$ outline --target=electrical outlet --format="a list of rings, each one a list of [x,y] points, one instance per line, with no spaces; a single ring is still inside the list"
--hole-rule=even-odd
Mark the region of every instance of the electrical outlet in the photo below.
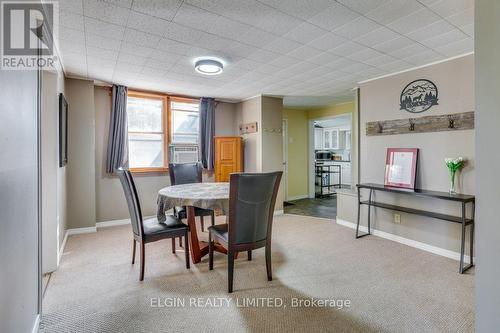
[[[397,213],[396,212],[393,216],[393,222],[397,224],[400,224],[401,222],[401,215]]]

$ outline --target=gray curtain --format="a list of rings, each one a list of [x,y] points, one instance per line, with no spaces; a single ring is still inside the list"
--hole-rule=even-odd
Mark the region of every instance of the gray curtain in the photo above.
[[[107,150],[106,161],[106,173],[113,173],[120,167],[128,168],[128,136],[127,113],[127,95],[128,87],[117,85],[113,85],[112,90],[112,106],[109,130]]]
[[[215,124],[215,102],[214,98],[210,98],[202,97],[200,103],[200,124],[199,128],[200,136],[199,134],[200,143],[199,141],[200,159],[202,164],[205,169],[209,170],[213,170],[214,166],[214,146]]]

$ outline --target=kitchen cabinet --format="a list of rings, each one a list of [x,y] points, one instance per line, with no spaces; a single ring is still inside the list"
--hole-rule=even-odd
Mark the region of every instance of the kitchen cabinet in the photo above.
[[[345,149],[346,149],[350,150],[351,148],[351,131],[346,131],[345,134]]]
[[[339,149],[339,130],[337,129],[330,128],[327,128],[323,129],[323,148],[326,149]]]
[[[324,149],[323,140],[323,129],[321,128],[315,128],[314,131],[314,141],[315,149],[318,150]]]

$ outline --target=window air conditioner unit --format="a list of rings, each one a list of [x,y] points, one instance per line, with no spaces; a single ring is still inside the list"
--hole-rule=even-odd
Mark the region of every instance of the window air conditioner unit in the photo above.
[[[173,163],[190,163],[199,161],[198,146],[176,145],[170,145],[170,161]]]

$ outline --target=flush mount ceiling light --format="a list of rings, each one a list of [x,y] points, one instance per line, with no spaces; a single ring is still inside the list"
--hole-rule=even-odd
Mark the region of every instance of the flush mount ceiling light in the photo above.
[[[203,58],[195,60],[195,69],[198,73],[206,75],[217,75],[223,72],[223,66],[224,68],[222,61],[212,58]]]

